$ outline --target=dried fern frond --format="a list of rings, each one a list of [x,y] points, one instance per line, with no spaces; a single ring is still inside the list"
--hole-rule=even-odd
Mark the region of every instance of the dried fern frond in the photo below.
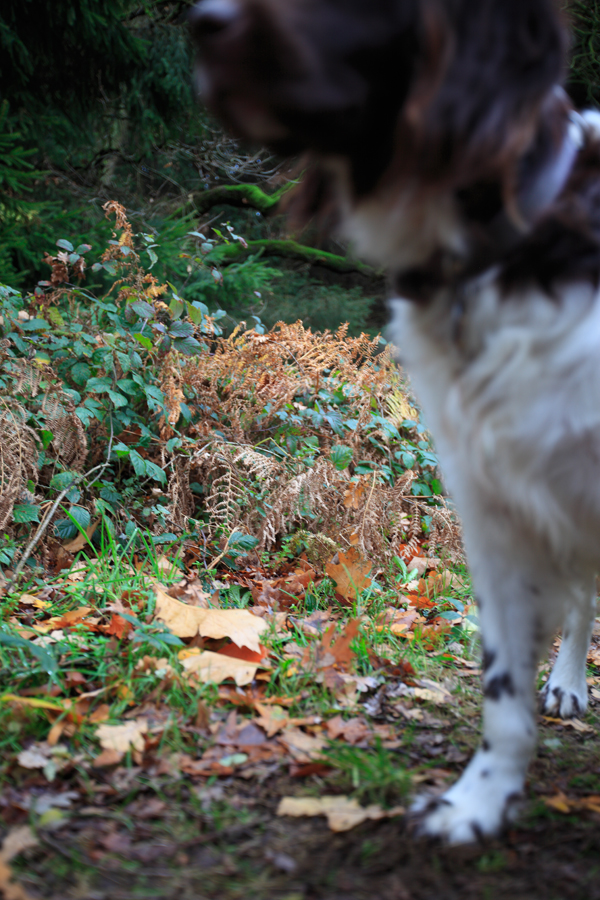
[[[34,433],[25,423],[27,414],[24,408],[16,404],[9,410],[4,402],[4,408],[0,410],[0,529],[6,528],[12,517],[14,505],[29,481],[37,484],[37,463],[38,453]]]

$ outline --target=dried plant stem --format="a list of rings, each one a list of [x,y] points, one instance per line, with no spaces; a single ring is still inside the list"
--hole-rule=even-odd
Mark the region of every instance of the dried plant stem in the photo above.
[[[95,481],[99,478],[101,473],[109,464],[113,438],[113,428],[111,419],[111,431],[106,460],[100,464],[74,478],[72,482],[60,492],[50,508],[45,514],[34,535],[21,555],[12,577],[7,583],[3,593],[8,594],[15,584],[32,552],[40,541],[60,504],[70,490],[95,472],[99,473],[94,480]]]

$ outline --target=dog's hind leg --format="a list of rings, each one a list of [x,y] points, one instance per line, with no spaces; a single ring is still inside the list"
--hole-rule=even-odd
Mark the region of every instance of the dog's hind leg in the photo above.
[[[541,698],[542,710],[549,715],[567,718],[585,713],[587,705],[586,660],[596,612],[596,592],[585,586],[580,588],[571,608],[567,612],[563,628],[561,647],[552,671],[542,691]]]
[[[483,738],[481,745],[460,779],[442,797],[435,800],[419,799],[414,807],[419,831],[455,843],[464,843],[498,833],[516,811],[522,792],[527,769],[536,741],[536,714],[535,680],[538,662],[549,641],[560,625],[572,588],[570,578],[553,565],[551,556],[527,529],[521,529],[503,509],[494,507],[493,501],[478,504],[471,495],[470,502],[462,504],[463,523],[468,556],[479,601],[484,673],[484,693]]]

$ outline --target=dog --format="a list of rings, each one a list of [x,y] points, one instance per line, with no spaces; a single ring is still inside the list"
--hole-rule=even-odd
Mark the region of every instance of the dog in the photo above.
[[[208,105],[234,134],[287,155],[308,153],[307,173],[291,202],[290,213],[299,223],[317,215],[351,242],[361,256],[388,270],[393,291],[391,332],[435,440],[444,476],[459,513],[479,610],[483,656],[483,741],[461,777],[440,799],[418,798],[414,811],[420,832],[456,844],[496,835],[515,815],[536,740],[535,678],[539,659],[562,626],[561,650],[541,695],[544,713],[567,718],[583,714],[587,706],[586,659],[595,613],[595,580],[600,544],[600,113],[575,113],[563,88],[567,42],[565,23],[553,0],[203,0],[192,12],[191,29],[199,51],[198,81]]]

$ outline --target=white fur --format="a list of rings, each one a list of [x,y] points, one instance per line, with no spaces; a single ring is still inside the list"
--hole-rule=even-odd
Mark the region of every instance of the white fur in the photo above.
[[[458,843],[496,833],[513,813],[535,745],[535,675],[538,661],[556,630],[565,623],[563,644],[543,698],[546,711],[565,716],[584,711],[586,703],[585,662],[594,614],[593,578],[600,551],[600,296],[588,283],[565,286],[554,299],[533,288],[510,296],[502,295],[493,270],[468,286],[458,298],[445,292],[424,305],[395,299],[391,331],[435,439],[443,472],[462,519],[466,549],[478,598],[484,651],[491,663],[485,675],[484,742],[459,781],[427,813],[421,800],[422,831]]]

